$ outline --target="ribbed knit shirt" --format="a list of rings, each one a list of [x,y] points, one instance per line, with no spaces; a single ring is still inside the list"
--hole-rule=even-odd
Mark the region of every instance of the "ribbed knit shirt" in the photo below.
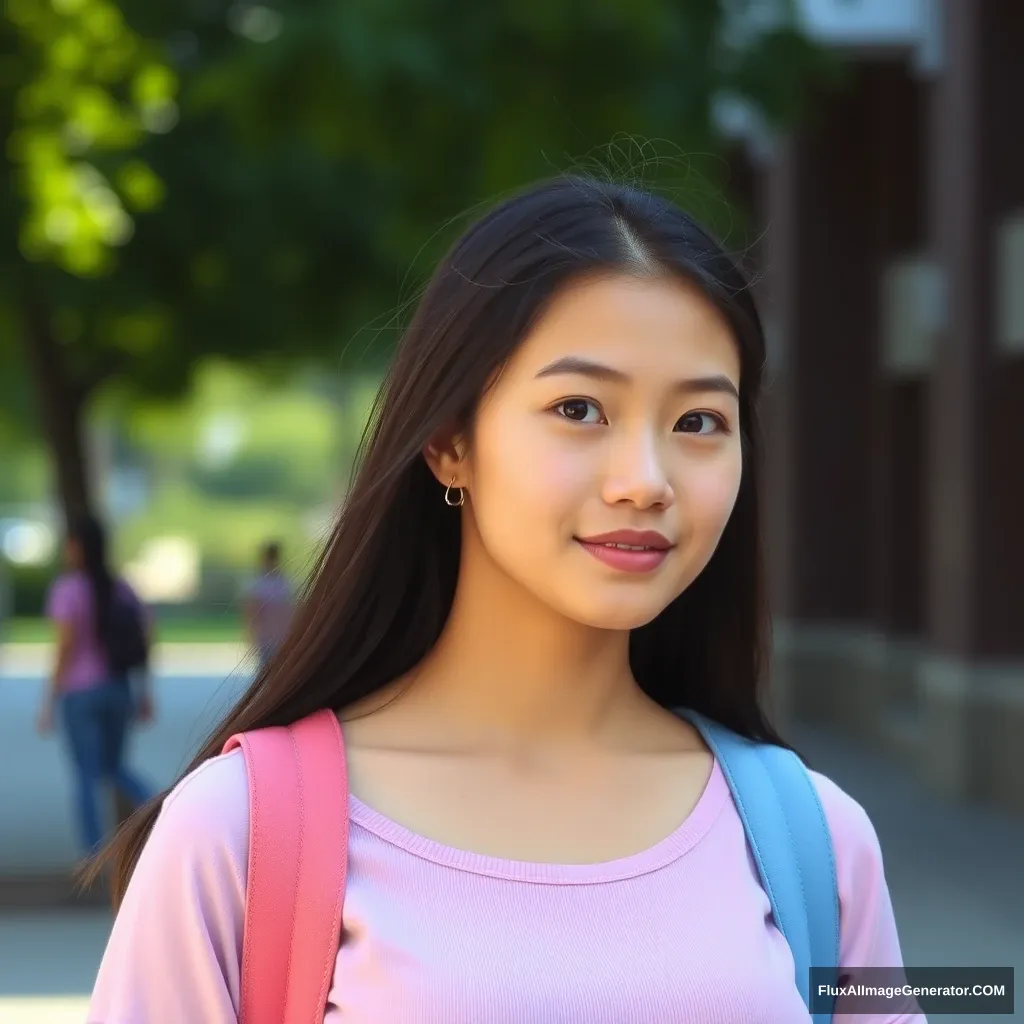
[[[695,807],[678,828],[650,849],[613,861],[582,866],[507,861],[452,848],[411,832],[351,796],[349,864],[344,904],[344,937],[337,954],[325,1024],[796,1024],[810,1020],[796,987],[792,952],[775,926],[726,781],[717,762]],[[207,761],[183,780],[166,799],[116,918],[92,996],[88,1022],[99,1024],[235,1024],[238,1013],[248,846],[248,784],[244,755],[238,750]],[[877,836],[861,806],[824,776],[812,773],[833,836],[841,904],[841,964],[853,966],[901,966],[901,954]],[[844,1016],[846,1024],[921,1022],[920,1015]]]

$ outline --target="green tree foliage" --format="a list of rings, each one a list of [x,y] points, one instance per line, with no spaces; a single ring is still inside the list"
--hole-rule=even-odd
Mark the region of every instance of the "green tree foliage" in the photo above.
[[[400,309],[467,212],[537,177],[573,168],[641,178],[651,186],[677,186],[677,197],[714,216],[727,172],[709,114],[712,97],[724,90],[751,98],[770,122],[794,118],[822,64],[819,54],[784,23],[746,37],[725,31],[727,17],[747,5],[728,0],[284,0],[274,6],[225,0],[7,0],[0,79],[0,129],[8,142],[1,172],[19,199],[0,212],[0,299],[8,311],[0,337],[0,374],[18,343],[31,375],[66,511],[89,505],[89,489],[79,432],[82,409],[99,386],[115,377],[148,395],[180,393],[199,359],[211,355],[249,361],[268,371],[312,355],[336,366],[390,349]]]
[[[79,511],[88,505],[88,480],[79,430],[84,405],[97,385],[125,365],[118,351],[118,254],[133,237],[134,217],[159,205],[163,185],[138,152],[148,133],[171,127],[177,76],[162,55],[162,47],[128,27],[121,9],[111,0],[7,0],[0,28],[0,126],[5,142],[5,158],[0,166],[9,199],[0,212],[0,372],[10,383],[21,365],[33,382],[38,412],[54,454],[61,494],[67,511]]]
[[[59,0],[50,4],[33,0],[8,0],[7,17],[20,38],[21,67],[12,97],[14,120],[6,147],[25,204],[18,237],[23,256],[34,261],[48,259],[72,274],[93,277],[112,266],[112,251],[129,240],[133,226],[128,210],[146,211],[158,205],[163,188],[148,166],[129,154],[141,144],[147,131],[171,127],[177,78],[160,53],[160,47],[144,40],[126,25],[121,11],[112,0]]]

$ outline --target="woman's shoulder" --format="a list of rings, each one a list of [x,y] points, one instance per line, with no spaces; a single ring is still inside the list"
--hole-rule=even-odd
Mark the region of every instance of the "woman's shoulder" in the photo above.
[[[88,586],[88,579],[83,572],[67,570],[62,572],[55,576],[50,585],[50,589],[51,593],[55,593],[75,589],[84,588]]]
[[[216,863],[242,873],[240,880],[244,886],[244,872],[248,856],[249,814],[248,778],[243,752],[237,749],[207,760],[183,777],[165,797],[147,845],[161,848],[163,855],[173,859],[180,858],[192,862]]]
[[[832,830],[840,835],[860,840],[875,838],[874,827],[867,812],[860,802],[828,776],[814,769],[808,769],[808,773],[813,783]]]
[[[840,909],[840,963],[850,971],[859,971],[865,967],[899,967],[903,962],[895,916],[878,835],[869,814],[861,804],[832,780],[819,772],[811,771],[810,775],[817,791],[831,832]],[[898,1017],[900,1021],[923,1021],[923,1017],[912,1014]]]
[[[46,613],[48,617],[60,619],[76,618],[81,616],[90,596],[88,580],[81,572],[66,571],[59,574],[50,584],[46,598]]]
[[[884,877],[882,850],[875,826],[862,804],[826,775],[814,770],[808,770],[825,814],[831,835],[840,887],[861,887],[871,883],[882,884]]]
[[[244,756],[237,751],[207,760],[184,777],[165,798],[154,826],[144,845],[115,918],[90,1002],[90,1021],[166,1021],[172,1006],[178,1021],[237,1021],[243,948],[248,846],[248,795]]]
[[[173,818],[180,822],[227,822],[233,829],[243,826],[248,832],[248,778],[244,754],[240,748],[208,759],[181,778],[164,799],[160,818]]]

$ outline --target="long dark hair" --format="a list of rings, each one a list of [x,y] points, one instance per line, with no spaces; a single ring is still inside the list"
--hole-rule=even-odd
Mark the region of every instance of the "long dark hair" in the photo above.
[[[731,324],[741,360],[740,417],[745,459],[737,502],[714,555],[696,581],[658,617],[631,635],[630,663],[638,683],[659,705],[699,710],[745,736],[786,745],[769,722],[762,705],[768,634],[759,527],[759,437],[757,407],[765,348],[761,323],[746,279],[737,264],[694,220],[667,200],[623,186],[577,177],[558,177],[503,202],[466,231],[439,264],[418,305],[380,389],[361,448],[358,469],[332,535],[321,554],[286,641],[198,753],[186,773],[217,754],[233,733],[291,723],[321,708],[342,709],[375,692],[420,662],[439,638],[453,602],[460,556],[461,521],[442,502],[442,491],[421,453],[442,432],[468,429],[481,396],[558,290],[580,275],[593,270],[676,273],[697,284]],[[166,792],[132,816],[99,862],[113,861],[114,906],[118,904]]]
[[[68,527],[68,537],[76,543],[82,559],[82,569],[87,577],[93,594],[93,628],[96,639],[102,649],[108,650],[113,626],[113,610],[115,595],[116,579],[108,567],[106,532],[98,519],[93,514],[84,514],[73,520]]]

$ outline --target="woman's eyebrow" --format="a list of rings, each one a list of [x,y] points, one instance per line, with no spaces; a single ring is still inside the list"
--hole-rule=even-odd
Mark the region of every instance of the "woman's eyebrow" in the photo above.
[[[545,366],[534,376],[538,379],[559,375],[575,375],[589,377],[593,379],[628,384],[633,379],[623,371],[582,357],[567,356],[558,359]],[[738,388],[730,378],[722,373],[677,381],[672,386],[675,391],[688,394],[701,393],[723,393],[739,399]]]

